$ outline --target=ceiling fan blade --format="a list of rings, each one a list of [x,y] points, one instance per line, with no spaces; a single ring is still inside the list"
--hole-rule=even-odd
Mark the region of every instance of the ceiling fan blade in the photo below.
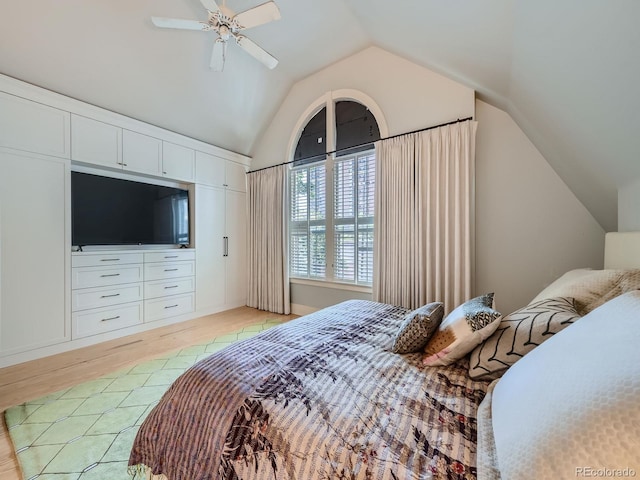
[[[248,38],[242,35],[236,35],[235,38],[238,45],[242,48],[248,53],[261,62],[270,69],[272,69],[276,67],[279,61],[271,55]]]
[[[214,43],[213,48],[210,66],[212,70],[219,72],[223,71],[225,60],[227,43],[220,38],[218,38]]]
[[[153,24],[158,27],[165,28],[181,29],[192,30],[202,30],[207,31],[211,29],[211,27],[208,23],[199,21],[178,19],[165,18],[159,17],[151,17]]]
[[[219,11],[220,9],[214,0],[200,0],[201,3],[208,11],[213,13]]]
[[[279,9],[273,1],[269,1],[260,5],[238,14],[232,19],[239,24],[241,29],[247,29],[273,21],[281,18]]]

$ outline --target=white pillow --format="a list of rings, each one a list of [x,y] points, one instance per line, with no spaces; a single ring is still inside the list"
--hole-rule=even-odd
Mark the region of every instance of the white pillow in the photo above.
[[[604,270],[576,269],[566,273],[547,287],[534,298],[530,304],[547,298],[564,297],[574,297],[576,301],[578,312],[583,315],[598,307],[607,301],[627,291],[640,288],[640,270],[608,269]]]
[[[553,479],[604,476],[600,472],[627,472],[627,476],[640,475],[640,292],[632,291],[611,300],[552,337],[512,366],[497,383],[493,392],[491,411],[497,461],[502,480]]]
[[[572,288],[572,286],[585,279],[594,275],[598,275],[599,270],[594,270],[590,268],[581,268],[568,271],[554,281],[546,287],[533,299],[528,303],[533,303],[545,299],[565,296],[564,294],[568,288]]]

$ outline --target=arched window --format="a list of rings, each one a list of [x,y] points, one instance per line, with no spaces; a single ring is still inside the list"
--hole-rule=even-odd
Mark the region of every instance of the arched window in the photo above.
[[[296,140],[290,177],[289,227],[290,243],[290,277],[371,286],[373,279],[373,249],[375,158],[374,142],[381,138],[381,128],[376,117],[368,106],[351,98],[336,98],[335,92],[313,106],[300,124]],[[387,127],[383,124],[384,134]]]

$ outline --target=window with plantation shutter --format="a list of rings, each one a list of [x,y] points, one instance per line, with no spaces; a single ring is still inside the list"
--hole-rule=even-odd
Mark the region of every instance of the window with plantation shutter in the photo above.
[[[325,223],[326,214],[325,171],[323,163],[319,165],[313,165],[297,168],[291,172],[290,239],[290,275],[297,277],[317,278],[324,279],[326,270]]]
[[[373,281],[373,247],[375,168],[375,151],[372,144],[365,143],[379,139],[379,132],[375,120],[365,107],[355,102],[342,102],[337,103],[334,112],[344,112],[348,117],[336,117],[335,122],[328,121],[328,125],[336,125],[337,131],[333,135],[344,145],[350,146],[359,145],[356,149],[346,148],[344,156],[325,155],[326,159],[319,160],[317,149],[301,139],[296,150],[296,159],[290,173],[290,214],[289,223],[290,245],[290,277],[302,278],[370,286]],[[317,122],[318,116],[327,110],[323,109],[310,122]],[[312,130],[308,125],[304,131]],[[364,127],[358,124],[364,120]],[[375,130],[370,124],[375,123]],[[344,129],[341,136],[341,125]]]

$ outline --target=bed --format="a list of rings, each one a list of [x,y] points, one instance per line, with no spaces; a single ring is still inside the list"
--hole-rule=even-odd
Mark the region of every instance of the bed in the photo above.
[[[489,382],[469,380],[465,363],[425,370],[421,363],[422,354],[397,355],[389,350],[406,309],[384,304],[355,300],[340,304],[264,332],[258,336],[231,346],[196,365],[174,384],[142,426],[132,450],[130,462],[142,472],[146,467],[155,474],[162,473],[172,480],[201,479],[340,479],[458,479],[475,478],[476,411],[485,394]]]
[[[473,351],[442,366],[424,366],[427,353],[394,353],[398,334],[413,313],[400,307],[367,301],[349,301],[274,328],[204,359],[176,380],[140,428],[131,451],[129,467],[133,477],[174,480],[395,479],[481,479],[572,478],[595,475],[640,472],[640,354],[636,346],[640,339],[637,318],[640,314],[640,270],[625,270],[618,263],[615,270],[569,272],[544,290],[526,307],[509,315],[495,318],[474,332]],[[500,347],[511,331],[506,359],[500,359]],[[429,332],[433,342],[455,310],[442,321],[436,334]],[[638,258],[640,238],[635,239],[632,256]],[[528,330],[527,341],[520,341],[523,323]],[[513,355],[519,341],[523,350]],[[487,344],[493,349],[487,357]]]

